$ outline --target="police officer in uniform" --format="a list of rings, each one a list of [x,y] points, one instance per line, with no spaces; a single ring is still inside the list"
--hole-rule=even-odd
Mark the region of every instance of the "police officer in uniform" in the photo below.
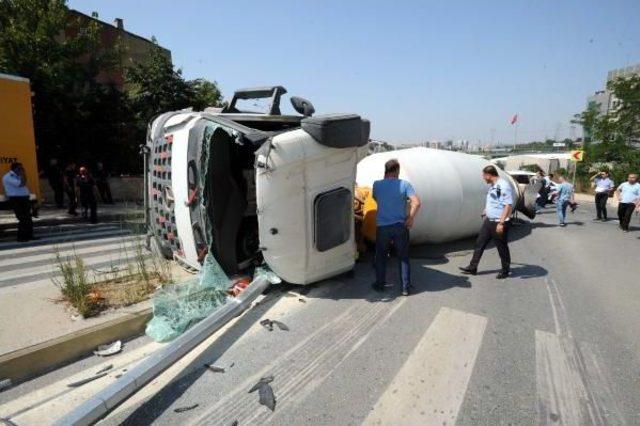
[[[496,279],[506,279],[510,272],[510,266],[511,260],[508,245],[508,235],[510,227],[510,215],[513,209],[513,195],[511,185],[505,180],[500,178],[496,166],[490,165],[483,169],[482,176],[486,183],[490,185],[486,200],[485,210],[483,214],[484,220],[475,245],[474,253],[469,266],[459,268],[465,274],[476,275],[478,266],[483,253],[489,242],[493,239],[501,260],[501,270]]]

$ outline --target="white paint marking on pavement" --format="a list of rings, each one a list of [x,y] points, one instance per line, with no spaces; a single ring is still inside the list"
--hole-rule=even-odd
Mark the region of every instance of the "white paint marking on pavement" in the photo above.
[[[440,425],[455,424],[458,413],[464,398],[486,327],[487,318],[447,308],[441,308],[436,317],[385,392],[379,399],[373,410],[363,424],[368,425]]]
[[[0,417],[8,418],[17,424],[44,424],[47,418],[52,421],[66,413],[72,408],[105,387],[113,381],[117,379],[117,375],[122,374],[123,369],[130,369],[162,345],[158,343],[152,342],[130,351],[125,351],[116,357],[106,358],[104,362],[79,372],[53,383],[0,405]],[[96,372],[109,365],[114,365],[107,376],[95,380],[77,388],[69,388],[67,384],[94,376]]]
[[[535,335],[537,400],[537,424],[542,425],[554,424],[571,425],[579,425],[590,424],[594,425],[625,424],[612,392],[591,348],[585,344],[578,345],[569,337],[536,330]]]

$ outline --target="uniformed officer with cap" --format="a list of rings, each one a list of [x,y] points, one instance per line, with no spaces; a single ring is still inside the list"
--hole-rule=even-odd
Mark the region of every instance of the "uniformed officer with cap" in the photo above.
[[[493,239],[501,260],[501,270],[496,279],[506,279],[510,272],[511,259],[508,244],[508,235],[510,227],[510,215],[513,209],[513,195],[511,185],[505,180],[500,177],[495,166],[489,165],[483,169],[482,176],[486,183],[490,185],[486,200],[485,210],[483,214],[484,220],[474,248],[474,253],[469,266],[460,268],[463,274],[476,275],[479,262],[488,243]]]

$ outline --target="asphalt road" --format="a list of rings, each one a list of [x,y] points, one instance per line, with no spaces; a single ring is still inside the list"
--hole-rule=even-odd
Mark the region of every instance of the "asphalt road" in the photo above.
[[[640,227],[634,216],[635,229],[626,234],[617,229],[617,222],[593,223],[593,204],[581,205],[566,228],[556,227],[555,211],[550,208],[530,223],[514,228],[512,239],[513,276],[505,281],[494,280],[500,264],[495,249],[486,251],[478,277],[461,276],[457,269],[469,261],[473,240],[412,249],[412,270],[415,293],[404,299],[396,286],[381,296],[369,288],[374,273],[369,262],[359,263],[354,277],[344,276],[314,286],[305,294],[298,294],[300,288],[277,288],[214,340],[176,368],[170,384],[163,387],[158,380],[102,422],[106,424],[261,424],[535,424],[640,424],[640,265],[638,258]],[[273,374],[272,388],[277,402],[273,412],[258,403],[258,393],[247,392],[260,378]],[[35,380],[0,396],[2,403],[40,385]],[[291,329],[268,331],[257,323],[264,318],[279,319]],[[214,373],[202,367],[205,362],[227,368],[224,373]],[[389,271],[390,283],[398,282],[395,264]],[[198,404],[192,410],[178,412],[173,410]],[[130,347],[145,346],[145,339],[140,339]]]

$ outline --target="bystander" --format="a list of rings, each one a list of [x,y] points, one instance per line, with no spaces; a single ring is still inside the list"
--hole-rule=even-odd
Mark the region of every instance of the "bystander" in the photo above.
[[[638,176],[634,173],[628,174],[628,180],[620,185],[617,189],[616,194],[619,203],[618,206],[618,210],[619,226],[623,231],[628,232],[629,230],[631,218],[633,213],[636,208],[640,207],[640,183],[638,183]]]
[[[608,217],[607,212],[607,202],[611,192],[615,188],[613,180],[609,176],[609,171],[600,171],[600,172],[591,177],[590,179],[595,190],[595,201],[597,217],[593,220],[598,220],[607,221]]]
[[[23,242],[36,239],[33,233],[33,225],[31,213],[30,198],[30,193],[27,184],[27,178],[23,165],[18,162],[13,162],[10,167],[10,171],[3,176],[2,180],[5,193],[18,221],[17,242]]]
[[[378,291],[383,291],[386,280],[386,267],[389,245],[392,241],[399,261],[399,269],[403,295],[408,296],[410,289],[409,236],[409,231],[412,226],[416,214],[420,206],[420,201],[410,183],[399,178],[400,166],[398,160],[392,159],[385,163],[384,179],[375,181],[373,187],[373,197],[377,203],[376,224],[375,262],[376,278],[373,288]],[[409,211],[407,214],[407,201],[409,201]]]

